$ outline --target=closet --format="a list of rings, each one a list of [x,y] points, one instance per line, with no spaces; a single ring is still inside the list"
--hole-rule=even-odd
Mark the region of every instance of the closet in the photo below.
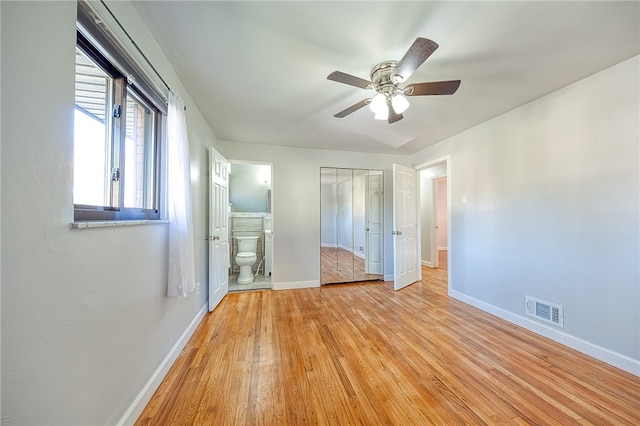
[[[377,170],[334,168],[322,167],[321,175],[321,284],[329,284],[383,279],[383,209],[384,203],[383,194],[384,182],[383,171]]]

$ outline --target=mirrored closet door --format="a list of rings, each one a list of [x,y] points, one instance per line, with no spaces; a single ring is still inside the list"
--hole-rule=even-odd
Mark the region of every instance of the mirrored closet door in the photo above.
[[[383,171],[376,170],[330,168],[321,168],[321,284],[340,283],[383,279]]]

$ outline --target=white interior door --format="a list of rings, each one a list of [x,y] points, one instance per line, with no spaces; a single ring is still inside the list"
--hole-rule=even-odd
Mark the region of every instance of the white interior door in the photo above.
[[[366,202],[366,253],[365,274],[383,274],[382,262],[383,212],[383,177],[382,172],[369,171],[367,177],[367,182],[366,189],[367,193]]]
[[[214,149],[210,147],[211,171],[210,194],[209,240],[209,312],[214,309],[228,292],[228,272],[230,265],[230,258],[228,240],[229,236],[228,227],[229,195],[228,191],[229,181],[229,162]]]
[[[394,248],[394,289],[398,290],[418,280],[418,254],[417,243],[418,239],[417,208],[417,171],[394,163],[393,168],[393,222]]]

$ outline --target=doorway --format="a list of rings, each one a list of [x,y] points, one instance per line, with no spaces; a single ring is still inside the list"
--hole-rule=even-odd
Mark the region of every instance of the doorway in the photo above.
[[[423,267],[432,269],[447,268],[447,277],[450,277],[451,270],[449,261],[451,253],[451,212],[450,203],[451,185],[449,156],[416,167],[419,173],[420,189],[419,196],[420,210],[420,246],[421,257],[420,262]],[[447,279],[447,291],[449,287],[450,279]]]
[[[272,168],[271,164],[261,164],[231,160],[230,165],[229,190],[229,292],[238,291],[268,289],[272,289]]]

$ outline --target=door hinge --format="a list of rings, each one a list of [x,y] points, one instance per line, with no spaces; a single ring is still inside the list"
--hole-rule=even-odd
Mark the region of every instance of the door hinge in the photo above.
[[[118,168],[113,168],[111,172],[111,181],[114,182],[118,182],[120,178],[120,169]]]
[[[113,110],[113,117],[116,118],[120,118],[122,110],[121,105],[114,105]]]

